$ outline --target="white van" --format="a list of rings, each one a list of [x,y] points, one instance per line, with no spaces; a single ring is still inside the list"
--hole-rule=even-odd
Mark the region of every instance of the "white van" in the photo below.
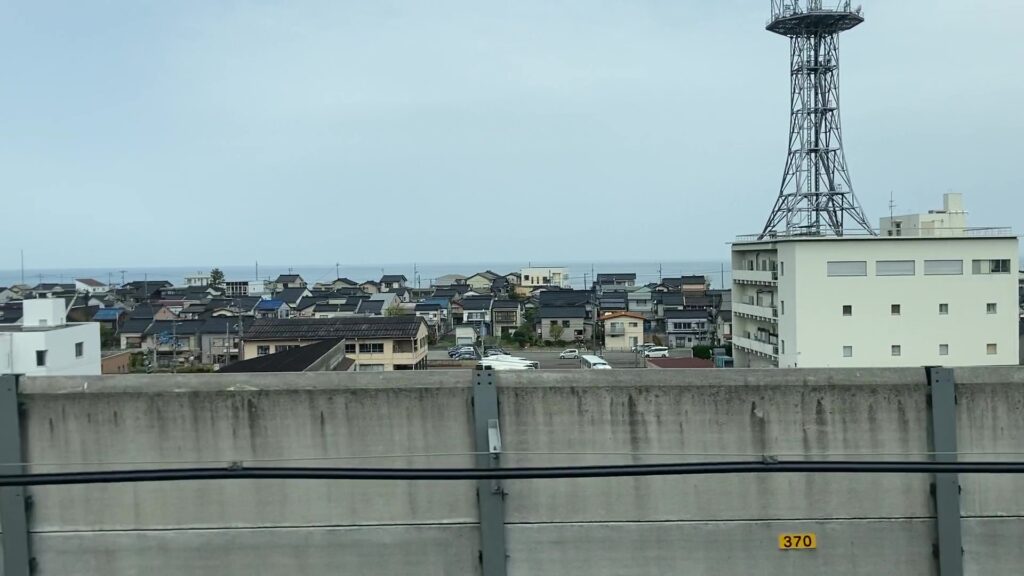
[[[611,366],[601,357],[593,355],[583,355],[581,358],[581,366],[585,369],[611,369]]]
[[[669,348],[662,346],[655,346],[649,348],[642,353],[645,358],[667,358],[669,355]]]

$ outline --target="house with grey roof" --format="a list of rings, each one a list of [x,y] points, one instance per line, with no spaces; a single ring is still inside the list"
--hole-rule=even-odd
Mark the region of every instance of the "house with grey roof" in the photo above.
[[[537,311],[538,327],[538,333],[543,341],[564,342],[582,342],[593,338],[593,321],[588,319],[587,309],[582,305],[554,306],[542,306]]]

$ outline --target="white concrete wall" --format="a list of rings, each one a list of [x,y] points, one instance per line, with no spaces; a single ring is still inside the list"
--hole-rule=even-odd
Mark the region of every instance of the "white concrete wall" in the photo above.
[[[52,375],[101,375],[100,329],[98,323],[66,324],[58,328],[4,332],[0,336],[0,373],[13,373],[37,376]],[[40,350],[46,350],[46,366],[36,366],[36,352]],[[83,344],[83,357],[76,357],[76,345],[79,341]]]
[[[736,337],[762,326],[777,332],[780,343],[779,367],[906,367],[930,365],[960,366],[981,365],[1017,365],[1019,361],[1017,285],[1018,249],[1016,238],[962,238],[814,239],[734,246],[734,266],[741,266],[752,250],[761,250],[760,260],[778,259],[777,287],[733,284],[738,298],[760,289],[773,291],[780,312],[777,324],[733,315]],[[955,276],[924,275],[924,260],[963,259],[965,273]],[[828,277],[827,261],[866,261],[867,277]],[[877,260],[915,260],[915,276],[876,276]],[[1011,261],[1010,274],[972,274],[972,260],[1006,259]],[[751,355],[737,351],[737,366],[755,366]],[[844,317],[841,310],[845,304],[854,307],[852,316]],[[843,357],[843,346],[853,346],[853,357]],[[997,304],[997,314],[987,314],[987,303]],[[939,315],[939,303],[948,304],[948,315]],[[891,315],[891,304],[900,304],[900,316]],[[988,343],[997,344],[997,354],[987,354]],[[939,344],[948,344],[948,355],[940,355]],[[900,345],[900,356],[893,356],[891,346]]]

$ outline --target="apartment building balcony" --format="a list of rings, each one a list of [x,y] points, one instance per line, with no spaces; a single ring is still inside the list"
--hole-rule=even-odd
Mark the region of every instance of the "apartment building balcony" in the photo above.
[[[773,286],[777,285],[778,277],[778,270],[732,270],[732,277],[735,282],[741,283]]]
[[[777,359],[778,355],[778,346],[775,344],[738,336],[734,335],[732,341],[733,345],[764,356]]]
[[[776,323],[778,322],[778,308],[774,306],[762,306],[753,304],[737,302],[733,302],[733,313],[745,317]]]

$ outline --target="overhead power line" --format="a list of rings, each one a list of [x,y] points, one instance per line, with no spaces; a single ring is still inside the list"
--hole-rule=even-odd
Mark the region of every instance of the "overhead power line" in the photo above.
[[[683,463],[598,466],[497,468],[493,469],[457,468],[328,468],[269,467],[247,468],[237,465],[219,468],[197,468],[48,473],[0,476],[0,486],[23,486],[231,479],[313,479],[336,480],[431,480],[440,481],[463,480],[599,478],[624,477],[739,474],[764,473],[855,473],[860,474],[931,473],[1024,474],[1024,462],[828,461],[768,461]]]

